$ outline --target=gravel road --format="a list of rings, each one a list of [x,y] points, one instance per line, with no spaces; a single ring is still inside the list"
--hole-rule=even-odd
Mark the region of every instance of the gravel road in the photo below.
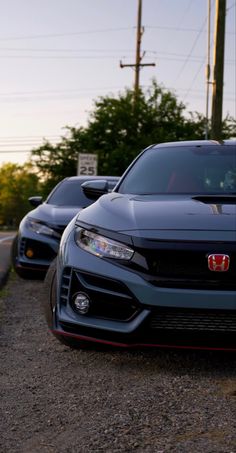
[[[43,283],[38,281],[23,281],[12,273],[10,279],[0,295],[0,350],[1,358],[0,411],[0,452],[5,453],[55,453],[106,452],[195,453],[236,452],[236,354],[190,351],[147,350],[143,351],[110,350],[104,351],[86,350],[72,350],[62,345],[48,332],[40,307],[40,302],[43,292]]]

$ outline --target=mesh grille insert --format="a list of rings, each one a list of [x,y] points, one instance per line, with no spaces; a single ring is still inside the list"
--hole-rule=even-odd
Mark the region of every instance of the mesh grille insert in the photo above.
[[[188,331],[223,332],[236,332],[236,311],[230,311],[229,312],[223,311],[194,310],[193,310],[161,309],[152,314],[150,325],[151,329],[178,330]]]

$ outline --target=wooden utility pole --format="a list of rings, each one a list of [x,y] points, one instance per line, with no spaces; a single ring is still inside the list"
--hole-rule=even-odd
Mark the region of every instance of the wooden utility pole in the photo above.
[[[141,63],[143,57],[145,53],[141,56],[141,41],[144,30],[141,24],[142,20],[142,0],[138,0],[138,7],[137,28],[136,49],[136,63],[134,64],[123,64],[120,60],[120,67],[122,68],[127,67],[131,67],[135,68],[135,79],[134,86],[135,98],[137,99],[139,91],[140,69],[141,67],[148,66],[155,66],[155,63]]]
[[[211,22],[211,0],[208,0],[208,19],[207,48],[207,56],[206,75],[206,118],[205,133],[205,137],[206,141],[208,139],[209,129],[209,99],[210,79],[210,40],[211,32],[210,28]]]
[[[139,87],[139,75],[140,71],[141,55],[140,56],[141,48],[141,40],[143,32],[142,25],[141,26],[142,18],[142,0],[139,0],[138,7],[137,27],[137,36],[136,51],[136,55],[135,74],[135,82],[134,87],[135,93],[138,93]]]
[[[225,30],[226,6],[226,0],[216,0],[215,21],[214,51],[213,70],[213,79],[212,86],[213,84],[212,105],[212,125],[211,138],[219,141],[222,137],[222,113],[223,99],[224,65]]]

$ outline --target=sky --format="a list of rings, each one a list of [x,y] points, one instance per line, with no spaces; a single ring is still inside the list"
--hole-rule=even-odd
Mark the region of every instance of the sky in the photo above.
[[[30,150],[41,145],[46,138],[55,145],[66,132],[66,126],[75,127],[86,126],[89,115],[93,110],[95,101],[101,96],[116,96],[127,88],[133,88],[135,71],[131,68],[120,68],[120,60],[124,64],[131,64],[135,63],[138,0],[0,0],[0,166],[7,161],[22,164],[30,157]],[[155,67],[143,67],[140,73],[140,85],[146,91],[154,79],[165,88],[171,90],[186,106],[186,112],[195,111],[206,114],[206,92],[207,30],[208,0],[142,0],[142,23],[144,30],[142,37],[141,50],[143,57],[142,63],[156,63]],[[227,0],[227,10],[225,44],[224,90],[223,115],[229,114],[236,118],[236,0]],[[212,74],[215,9],[215,0],[211,0],[211,50],[210,57]],[[211,115],[211,86],[209,103]]]

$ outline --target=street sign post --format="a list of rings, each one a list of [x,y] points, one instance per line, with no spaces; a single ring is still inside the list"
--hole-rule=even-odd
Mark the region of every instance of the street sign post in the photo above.
[[[97,176],[97,168],[98,158],[97,154],[79,153],[78,156],[78,166],[77,175]]]

